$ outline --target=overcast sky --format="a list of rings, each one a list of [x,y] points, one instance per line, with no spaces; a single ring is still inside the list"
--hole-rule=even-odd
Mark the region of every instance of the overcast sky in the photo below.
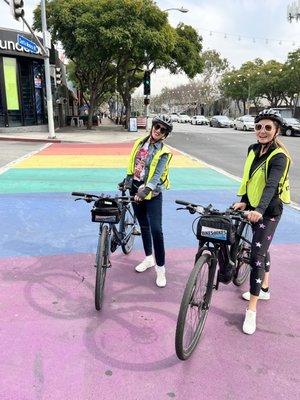
[[[183,7],[189,10],[186,14],[175,11],[168,11],[170,24],[176,26],[180,21],[193,26],[203,38],[203,49],[214,49],[227,59],[232,66],[238,67],[244,62],[259,57],[265,60],[273,59],[284,62],[288,53],[300,46],[300,21],[289,23],[287,19],[287,7],[293,0],[157,0],[156,3],[164,10],[170,8]],[[189,80],[183,75],[174,77],[169,75],[166,71],[159,71],[152,79],[152,94],[158,93],[164,85],[174,87]],[[0,27],[22,30],[22,23],[15,21],[10,15],[8,6],[0,0]],[[24,0],[26,17],[27,21],[32,22],[32,11],[39,0]]]

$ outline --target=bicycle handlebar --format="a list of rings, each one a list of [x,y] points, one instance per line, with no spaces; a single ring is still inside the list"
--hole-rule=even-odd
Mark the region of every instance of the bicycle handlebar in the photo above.
[[[240,220],[246,218],[246,217],[249,212],[250,211],[243,211],[230,209],[230,208],[224,211],[220,211],[216,209],[213,209],[211,204],[205,207],[201,205],[194,204],[186,201],[180,200],[175,200],[175,203],[181,205],[185,206],[185,207],[189,212],[193,213],[197,212],[200,214],[220,215],[224,215],[229,216],[233,219]]]
[[[134,201],[134,196],[117,196],[113,197],[109,196],[106,196],[103,194],[99,196],[99,195],[90,194],[86,193],[78,192],[71,192],[72,196],[75,196],[81,198],[86,201],[88,202],[95,201],[98,199],[107,200],[112,200],[128,202]]]
[[[73,192],[71,193],[73,197],[74,196],[82,197],[86,196],[86,194],[81,192]]]

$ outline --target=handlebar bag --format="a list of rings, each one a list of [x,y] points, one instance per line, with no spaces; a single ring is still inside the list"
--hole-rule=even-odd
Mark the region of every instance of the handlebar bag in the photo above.
[[[112,199],[100,199],[96,201],[95,200],[94,206],[91,211],[92,219],[93,222],[98,222],[115,223],[113,224],[119,223],[121,214],[121,211],[119,203],[116,200]]]
[[[196,235],[198,240],[207,241],[214,243],[219,242],[225,244],[233,244],[235,239],[235,228],[230,218],[225,216],[213,215],[203,215],[199,220],[197,226],[197,231]]]

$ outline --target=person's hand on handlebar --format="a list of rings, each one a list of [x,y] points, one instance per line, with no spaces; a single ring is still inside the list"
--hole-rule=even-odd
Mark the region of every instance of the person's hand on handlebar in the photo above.
[[[151,189],[148,187],[143,186],[145,185],[141,185],[138,189],[138,191],[134,197],[134,200],[137,202],[143,201],[147,195],[151,192]]]
[[[252,223],[256,223],[263,218],[263,216],[260,212],[253,210],[254,211],[249,211],[249,213],[247,215],[247,219]]]
[[[232,207],[235,211],[237,210],[244,211],[246,208],[247,204],[243,202],[236,202],[238,203],[234,203]]]

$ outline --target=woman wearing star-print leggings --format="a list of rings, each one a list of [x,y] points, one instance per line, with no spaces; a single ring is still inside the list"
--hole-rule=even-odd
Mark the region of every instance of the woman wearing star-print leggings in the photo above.
[[[256,331],[256,310],[258,300],[270,300],[269,282],[270,260],[269,248],[283,210],[283,203],[290,203],[290,191],[288,177],[288,173],[291,160],[288,150],[277,138],[283,122],[279,112],[269,109],[261,112],[255,119],[255,130],[257,142],[249,147],[240,188],[238,193],[241,197],[241,201],[234,204],[234,210],[249,210],[247,217],[252,224],[253,235],[250,260],[251,271],[250,276],[250,291],[242,294],[242,298],[249,301],[243,325],[243,333],[252,334]]]

